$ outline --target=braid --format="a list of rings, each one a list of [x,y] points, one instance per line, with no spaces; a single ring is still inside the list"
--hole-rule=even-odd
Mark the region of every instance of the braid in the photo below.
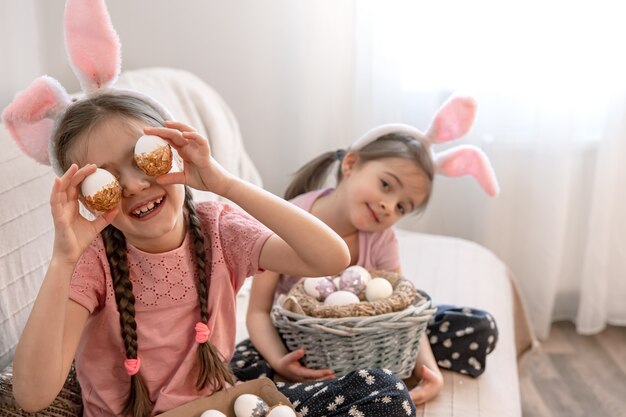
[[[111,271],[116,301],[120,318],[121,331],[127,359],[137,359],[138,347],[135,316],[135,298],[132,292],[132,284],[130,280],[128,262],[126,251],[126,241],[123,233],[114,227],[110,225],[103,230],[102,234]],[[131,376],[131,387],[124,411],[125,415],[129,413],[136,417],[146,417],[150,414],[152,406],[145,383],[139,372]]]
[[[209,281],[206,270],[207,264],[210,264],[211,259],[207,259],[207,253],[204,246],[204,236],[201,229],[201,225],[195,207],[190,189],[185,186],[185,203],[188,213],[189,228],[192,234],[193,242],[193,251],[197,267],[196,272],[197,280],[196,285],[200,306],[200,321],[206,325],[208,322],[208,303]],[[198,349],[199,372],[196,384],[197,389],[199,390],[207,386],[211,377],[214,377],[214,389],[219,391],[225,387],[225,383],[234,384],[234,377],[229,367],[225,364],[222,356],[217,348],[208,341],[199,344]]]

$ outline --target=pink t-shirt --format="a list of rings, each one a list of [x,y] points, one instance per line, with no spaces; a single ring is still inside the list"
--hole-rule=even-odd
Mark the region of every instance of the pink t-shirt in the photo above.
[[[359,231],[358,239],[359,249],[359,257],[356,264],[367,269],[376,269],[389,271],[393,271],[400,268],[400,263],[398,243],[395,233],[391,227],[381,232],[371,232]],[[295,205],[309,212],[317,199],[331,193],[335,190],[329,187],[328,189],[318,190],[299,195],[290,201]],[[281,275],[277,291],[278,294],[286,294],[298,281],[301,277],[285,275]]]
[[[180,248],[165,253],[157,254],[146,253],[128,244],[127,253],[135,304],[138,339],[138,354],[141,359],[141,371],[154,404],[153,415],[163,412],[211,392],[208,388],[198,392],[195,387],[197,375],[197,347],[194,326],[201,319],[194,275],[195,265],[191,252],[193,240],[189,232]],[[87,308],[91,313],[81,338],[75,358],[78,379],[81,385],[85,417],[120,415],[130,388],[130,379],[124,367],[125,353],[110,271],[102,238],[98,237],[85,252],[76,266],[71,283],[70,298]],[[258,272],[258,261],[261,249],[272,232],[245,212],[218,202],[207,202],[196,205],[205,238],[205,250],[212,261],[206,266],[210,282],[208,297],[210,342],[218,348],[227,364],[234,351],[236,314],[236,295],[246,277]]]

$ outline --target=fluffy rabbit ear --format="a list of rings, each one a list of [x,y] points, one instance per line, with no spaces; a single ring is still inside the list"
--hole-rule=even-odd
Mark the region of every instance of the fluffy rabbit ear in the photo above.
[[[475,100],[471,96],[454,95],[445,102],[437,112],[427,131],[427,138],[433,143],[439,143],[449,141],[460,137],[464,135],[469,131],[473,124],[475,117],[477,105]]]
[[[54,78],[43,76],[34,81],[28,88],[17,95],[13,101],[2,113],[2,121],[20,148],[30,157],[43,164],[50,165],[49,154],[49,143],[56,120],[66,109],[70,102],[67,92]]]
[[[120,40],[114,29],[105,4],[104,0],[68,0],[66,4],[64,21],[66,46],[73,69],[80,82],[82,90],[88,94],[102,88],[109,88],[116,80],[121,70]]]
[[[493,196],[497,195],[499,191],[498,183],[493,169],[486,155],[477,147],[470,145],[464,145],[449,149],[443,152],[436,154],[434,158],[437,173],[451,177],[457,177],[467,175],[473,176],[488,195]]]

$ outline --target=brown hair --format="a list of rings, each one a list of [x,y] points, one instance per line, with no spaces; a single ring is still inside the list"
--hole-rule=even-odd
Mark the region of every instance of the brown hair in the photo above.
[[[426,207],[432,190],[432,183],[434,176],[434,166],[429,148],[420,141],[410,136],[395,133],[391,133],[380,137],[357,151],[360,163],[389,158],[401,158],[413,161],[424,174],[428,181],[428,187],[425,198],[415,210],[420,210]],[[341,161],[346,151],[340,150],[323,153],[300,168],[295,174],[285,193],[284,198],[289,200],[301,194],[321,188],[328,176],[330,169],[335,161]],[[341,182],[342,178],[341,165],[336,172],[337,183]]]
[[[141,99],[131,95],[111,94],[103,94],[76,102],[68,110],[59,124],[55,133],[56,155],[63,170],[67,169],[71,162],[70,153],[77,144],[76,139],[110,117],[118,117],[141,120],[153,126],[162,126],[164,122],[163,117],[151,106]],[[128,263],[126,240],[124,234],[110,224],[101,233],[110,267],[116,301],[120,319],[121,334],[127,359],[137,359],[138,350],[137,325],[135,318],[135,298],[133,294]],[[209,282],[207,270],[211,263],[207,256],[201,224],[197,215],[190,190],[185,186],[185,206],[188,217],[188,224],[193,240],[193,256],[196,263],[196,285],[200,307],[200,321],[206,325],[208,321],[208,302]],[[229,367],[224,362],[219,350],[208,341],[198,345],[198,361],[199,369],[196,387],[200,390],[212,384],[214,390],[222,390],[226,383],[233,384],[234,380]],[[152,407],[147,388],[140,372],[130,377],[130,389],[124,412],[129,413],[136,417],[146,417],[150,415]]]

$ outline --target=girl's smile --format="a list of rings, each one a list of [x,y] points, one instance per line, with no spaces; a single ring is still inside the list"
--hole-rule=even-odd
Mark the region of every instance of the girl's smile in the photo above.
[[[151,219],[157,215],[160,211],[162,207],[161,205],[167,197],[163,195],[155,199],[151,199],[146,203],[142,203],[137,205],[131,209],[129,214],[135,217],[140,221],[146,221]]]

